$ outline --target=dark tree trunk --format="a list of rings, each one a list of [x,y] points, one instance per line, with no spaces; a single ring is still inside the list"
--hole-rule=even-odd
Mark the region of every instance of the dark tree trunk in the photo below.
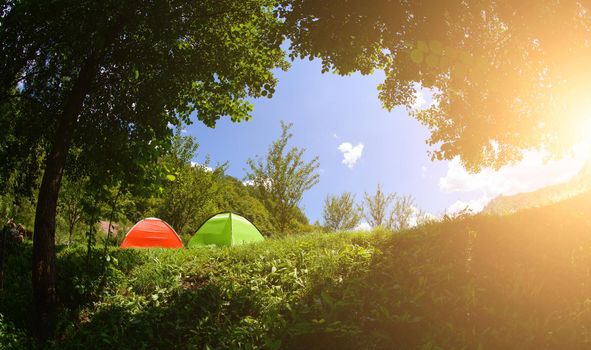
[[[105,33],[103,45],[92,50],[86,59],[70,92],[64,102],[64,107],[54,139],[52,148],[48,154],[45,163],[45,169],[39,191],[35,217],[33,247],[32,278],[34,315],[32,325],[32,330],[35,337],[43,342],[52,334],[57,306],[56,279],[55,222],[58,196],[67,155],[74,132],[76,121],[81,112],[85,97],[89,93],[92,82],[96,75],[103,52],[117,37],[124,27],[124,19],[121,15],[109,30]]]
[[[45,340],[51,333],[57,305],[56,284],[55,222],[58,195],[66,159],[74,131],[76,120],[81,111],[84,100],[98,66],[96,55],[91,55],[79,73],[78,78],[65,102],[65,107],[60,119],[58,128],[55,135],[52,150],[48,153],[45,163],[45,169],[39,191],[36,210],[34,229],[32,278],[34,315],[32,327],[34,335],[41,340]]]
[[[69,225],[69,230],[68,245],[69,247],[72,243],[72,239],[74,227],[75,223],[70,222]]]
[[[93,201],[92,214],[88,222],[88,230],[86,235],[87,241],[86,267],[86,271],[89,272],[90,268],[92,253],[92,249],[95,243],[95,231],[94,226],[97,221],[97,201],[96,196]]]
[[[116,208],[117,202],[121,193],[121,188],[119,188],[116,195],[111,204],[111,210],[109,218],[108,228],[107,237],[105,244],[105,249],[109,244],[110,246],[111,234],[112,223],[113,221],[114,215]]]
[[[4,263],[6,247],[6,243],[8,227],[7,226],[3,226],[1,230],[2,239],[0,251],[0,291],[3,291],[4,287]]]

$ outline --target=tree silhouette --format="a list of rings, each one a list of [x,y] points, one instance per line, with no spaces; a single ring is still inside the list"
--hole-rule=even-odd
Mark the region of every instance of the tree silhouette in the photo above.
[[[362,1],[312,0],[283,0],[280,12],[286,19],[285,31],[290,40],[291,57],[320,58],[324,70],[344,75],[357,71],[367,75],[377,69],[385,71],[385,80],[379,87],[379,98],[388,110],[400,105],[412,109],[420,87],[432,89],[435,103],[420,111],[415,110],[411,113],[432,132],[428,141],[433,159],[451,159],[459,155],[465,167],[474,172],[485,166],[498,167],[520,159],[524,149],[544,149],[555,157],[570,151],[572,145],[586,138],[590,121],[588,114],[591,104],[588,92],[591,87],[591,70],[588,63],[591,59],[589,23],[591,19],[591,4],[574,0],[526,2],[478,0],[474,1],[443,0],[439,1],[421,1],[377,0],[370,3]]]

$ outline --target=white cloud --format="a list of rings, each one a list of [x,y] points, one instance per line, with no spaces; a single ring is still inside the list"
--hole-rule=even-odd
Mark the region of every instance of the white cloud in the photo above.
[[[418,217],[420,213],[420,211],[417,207],[413,206],[411,206],[412,211],[412,215],[408,220],[408,224],[410,227],[414,227],[418,225]]]
[[[426,212],[422,212],[420,209],[413,205],[412,207],[411,205],[412,213],[412,214],[408,220],[407,224],[408,222],[409,227],[415,227],[420,224],[427,222],[425,221],[438,220],[438,217],[430,213]]]
[[[340,137],[335,133],[333,133],[332,136],[334,139],[338,139]]]
[[[462,192],[467,193],[474,192],[475,198],[468,200],[455,202],[448,208],[448,212],[456,212],[467,207],[475,212],[481,211],[488,202],[499,195],[513,195],[519,193],[533,191],[543,187],[567,181],[579,172],[587,158],[585,153],[575,151],[573,156],[566,157],[562,159],[545,162],[548,153],[541,151],[528,151],[524,153],[524,157],[519,163],[502,167],[497,171],[487,168],[476,174],[471,174],[464,169],[457,157],[448,163],[447,175],[439,179],[439,189],[446,193]]]
[[[191,161],[191,167],[200,167],[207,171],[208,172],[212,172],[213,170],[212,168],[206,165],[198,163],[198,162]]]
[[[343,153],[343,157],[342,164],[343,164],[350,168],[353,168],[357,161],[361,158],[364,146],[361,142],[354,146],[350,142],[345,142],[338,145],[338,150]]]
[[[364,222],[359,223],[353,230],[354,231],[369,231],[373,228],[368,223],[364,221]]]

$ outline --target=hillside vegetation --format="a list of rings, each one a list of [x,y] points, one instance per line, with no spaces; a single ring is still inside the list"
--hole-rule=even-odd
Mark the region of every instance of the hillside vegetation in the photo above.
[[[150,348],[276,348],[299,349],[324,348],[415,348],[428,349],[451,348],[490,349],[513,348],[549,348],[572,349],[590,347],[591,337],[591,192],[560,203],[503,217],[480,215],[446,220],[398,233],[379,232],[367,233],[313,234],[268,240],[259,244],[221,249],[184,250],[111,250],[105,259],[97,254],[88,260],[81,248],[64,248],[59,252],[60,298],[63,310],[52,347],[57,348],[131,349]],[[24,330],[29,319],[30,279],[24,278],[30,263],[30,247],[7,260],[5,289],[0,295],[0,339],[6,347],[26,348],[32,345]]]

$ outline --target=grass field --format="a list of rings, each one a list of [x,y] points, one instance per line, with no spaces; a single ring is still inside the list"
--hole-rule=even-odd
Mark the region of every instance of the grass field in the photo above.
[[[108,255],[97,254],[88,261],[83,248],[62,248],[59,253],[59,293],[63,307],[55,338],[50,346],[56,348],[130,349],[179,348],[309,349],[322,348],[416,348],[425,349],[454,348],[485,349],[516,348],[588,348],[591,344],[591,193],[552,206],[534,209],[503,217],[479,215],[430,224],[405,232],[309,234],[233,248],[189,250],[110,250]],[[25,331],[29,315],[30,283],[30,245],[7,261],[5,288],[0,295],[0,340],[6,348],[26,348],[34,346]]]

